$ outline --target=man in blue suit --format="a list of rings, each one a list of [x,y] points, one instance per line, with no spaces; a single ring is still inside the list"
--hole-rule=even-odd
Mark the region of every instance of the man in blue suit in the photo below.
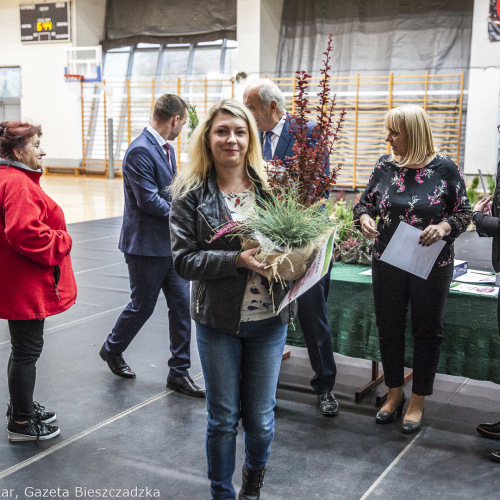
[[[311,385],[317,394],[320,412],[325,416],[331,417],[338,415],[338,404],[332,393],[336,375],[336,366],[334,358],[327,315],[326,305],[330,282],[330,276],[328,272],[319,282],[298,298],[298,315],[299,321],[307,348],[311,366],[315,374],[311,380]],[[245,90],[243,97],[244,103],[252,113],[256,120],[257,126],[262,135],[263,149],[263,155],[265,160],[277,158],[283,161],[283,166],[287,166],[287,159],[294,156],[293,148],[295,141],[295,137],[293,133],[293,121],[285,110],[285,97],[277,86],[272,81],[265,79],[260,79],[251,83]],[[308,139],[314,141],[312,130],[316,124],[308,122]]]
[[[156,102],[151,123],[129,146],[123,160],[123,170],[125,205],[119,248],[124,253],[129,272],[131,291],[131,300],[120,316],[100,351],[100,355],[115,375],[127,378],[135,378],[135,374],[123,358],[123,353],[153,312],[161,289],[165,296],[168,308],[171,357],[168,362],[170,370],[167,379],[167,389],[176,390],[191,396],[204,397],[204,391],[196,385],[189,376],[190,358],[191,324],[189,308],[189,283],[178,276],[174,270],[169,231],[169,218],[171,199],[166,189],[171,183],[176,172],[175,152],[167,141],[175,140],[187,119],[187,105],[179,96],[164,93]]]

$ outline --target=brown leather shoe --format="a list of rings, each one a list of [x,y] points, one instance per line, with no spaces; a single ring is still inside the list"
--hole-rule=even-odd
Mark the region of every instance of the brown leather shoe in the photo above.
[[[117,355],[109,353],[106,349],[104,343],[99,353],[101,358],[107,363],[109,368],[111,372],[118,376],[126,378],[135,378],[136,376],[135,372],[132,371],[130,367],[125,361],[122,354]]]
[[[166,388],[168,389],[177,391],[190,396],[197,397],[205,397],[205,391],[196,385],[192,379],[188,376],[175,376],[168,375],[167,380]]]

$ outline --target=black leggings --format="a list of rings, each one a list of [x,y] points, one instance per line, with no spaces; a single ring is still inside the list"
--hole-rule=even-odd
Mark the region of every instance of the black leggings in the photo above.
[[[386,385],[390,388],[401,387],[404,383],[405,335],[408,304],[411,303],[411,319],[414,344],[413,361],[413,393],[424,396],[431,395],[433,391],[433,384],[439,361],[445,305],[453,273],[453,264],[442,267],[435,266],[426,280],[381,261],[373,259],[372,268],[372,277],[375,309],[380,345],[380,351]]]
[[[43,337],[44,320],[8,320],[12,348],[7,370],[9,391],[13,410],[13,418],[18,421],[22,421],[30,419],[34,415],[33,402],[33,398],[36,376],[36,363],[40,356],[43,346]]]

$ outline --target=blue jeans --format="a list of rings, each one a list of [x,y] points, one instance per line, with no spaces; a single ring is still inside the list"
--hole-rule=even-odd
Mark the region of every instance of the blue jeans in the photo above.
[[[286,338],[287,325],[282,325],[278,316],[266,320],[242,322],[238,335],[230,335],[197,323],[197,341],[205,382],[208,415],[207,422],[206,452],[212,497],[217,500],[236,499],[236,494],[231,481],[235,467],[236,441],[238,422],[241,416],[244,431],[245,447],[245,466],[250,469],[258,470],[264,467],[270,455],[270,448],[274,433],[274,409],[276,402],[275,395],[282,356]]]

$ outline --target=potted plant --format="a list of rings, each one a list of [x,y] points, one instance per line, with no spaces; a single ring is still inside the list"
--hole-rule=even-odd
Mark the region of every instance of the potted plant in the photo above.
[[[253,214],[244,222],[230,221],[217,230],[212,240],[226,234],[240,235],[243,239],[243,249],[259,247],[255,258],[267,264],[265,275],[276,280],[297,280],[304,274],[321,247],[334,231],[335,223],[329,219],[325,205],[325,198],[334,185],[341,165],[329,166],[329,160],[344,120],[345,110],[341,109],[337,120],[334,120],[336,109],[335,96],[330,96],[330,56],[332,48],[332,35],[330,35],[321,71],[322,77],[318,96],[316,125],[312,131],[313,141],[308,139],[309,94],[308,89],[311,76],[304,71],[298,71],[297,93],[294,97],[295,111],[291,119],[292,129],[295,136],[294,157],[287,159],[286,166],[279,160],[273,160],[267,164],[268,186],[265,199],[260,199]]]

